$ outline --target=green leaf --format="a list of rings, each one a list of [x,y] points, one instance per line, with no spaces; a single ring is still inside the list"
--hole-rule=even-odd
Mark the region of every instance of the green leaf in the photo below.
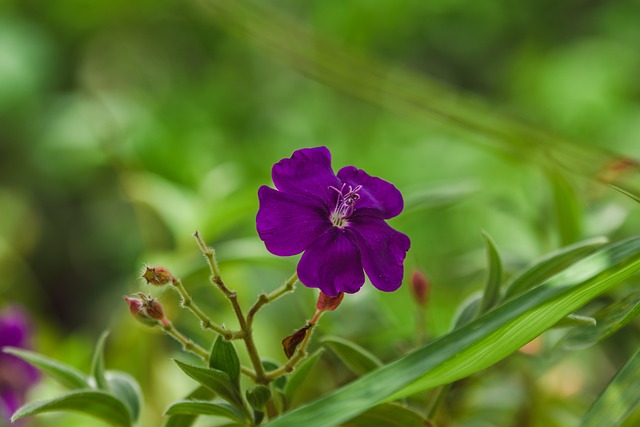
[[[165,427],[191,427],[192,425],[197,419],[197,415],[189,415],[177,414],[175,415],[169,416],[165,424]],[[215,395],[215,393],[209,389],[203,386],[199,386],[193,391],[188,395],[186,396],[185,400],[207,400],[212,399]]]
[[[142,397],[142,392],[138,383],[133,377],[126,373],[118,371],[106,371],[105,377],[110,390],[117,397],[129,408],[132,420],[135,421],[138,419],[140,412]]]
[[[610,183],[609,187],[623,194],[639,203],[640,203],[640,195],[637,195],[625,190],[624,189]]]
[[[346,427],[425,427],[425,419],[418,413],[402,405],[391,403],[385,403],[374,407],[346,423],[341,426]]]
[[[246,390],[246,396],[247,400],[253,409],[260,411],[269,400],[271,397],[271,392],[269,387],[259,384]]]
[[[234,407],[230,405],[222,403],[215,403],[206,401],[190,400],[183,400],[171,404],[165,412],[165,415],[190,415],[194,416],[205,415],[209,415],[225,417],[242,424],[246,422],[246,419],[240,411]]]
[[[457,329],[461,327],[475,319],[479,313],[481,301],[483,296],[481,292],[476,292],[462,302],[455,315],[453,323],[454,324],[453,329]]]
[[[612,288],[640,269],[640,237],[635,237],[607,247],[577,262],[524,294],[512,299],[461,328],[457,329],[398,359],[313,402],[290,411],[268,423],[268,427],[334,427],[354,418],[368,409],[381,403],[401,398],[461,379],[492,365],[508,356],[559,321],[602,293]]]
[[[596,319],[593,317],[572,314],[562,319],[556,324],[552,327],[555,328],[578,327],[595,327],[597,323]]]
[[[22,349],[10,347],[4,347],[2,350],[6,353],[13,355],[20,358],[38,368],[50,376],[64,386],[70,389],[77,389],[90,388],[89,384],[88,377],[80,371],[72,367],[55,360],[34,352]]]
[[[478,191],[478,185],[468,182],[455,183],[408,194],[405,199],[405,209],[406,213],[413,213],[417,211],[421,211],[431,209],[441,208],[456,204],[468,198]]]
[[[548,171],[548,175],[551,183],[558,230],[562,246],[573,243],[580,238],[582,225],[582,214],[580,210],[580,204],[574,187],[564,174],[561,173],[557,170],[553,169]]]
[[[224,339],[222,336],[218,335],[211,352],[209,363],[210,367],[221,371],[227,373],[232,382],[239,387],[240,373],[240,363],[236,349],[232,342]]]
[[[634,292],[622,300],[604,308],[595,313],[594,316],[596,322],[595,326],[581,326],[571,329],[560,341],[558,345],[565,349],[572,350],[584,349],[596,344],[613,334],[623,327],[636,317],[640,312],[640,292]]]
[[[97,390],[78,390],[63,395],[54,399],[43,401],[38,401],[26,404],[17,410],[12,417],[12,421],[30,416],[48,412],[61,411],[71,411],[84,413],[100,419],[112,425],[130,427],[132,423],[129,411],[123,402],[111,395],[103,391]]]
[[[266,359],[262,359],[262,364],[265,370],[269,372],[274,370],[280,368],[279,364],[271,360]],[[272,383],[275,388],[279,390],[283,390],[288,381],[286,376],[280,376]]]
[[[585,415],[582,420],[581,427],[615,427],[620,425],[640,403],[640,351],[637,351],[630,359],[620,370],[592,405]]]
[[[284,389],[284,395],[287,402],[291,402],[296,392],[302,383],[304,382],[308,375],[316,364],[323,352],[323,349],[319,349],[297,366],[293,373],[291,374],[287,383]]]
[[[106,340],[110,332],[104,331],[100,337],[96,345],[92,361],[91,371],[91,375],[95,382],[97,389],[107,390],[108,386],[107,382],[105,378],[104,355],[104,348]]]
[[[320,341],[332,350],[349,369],[357,375],[363,375],[383,365],[381,361],[374,355],[365,349],[350,341],[339,337],[327,336]]]
[[[547,255],[538,260],[510,280],[505,287],[505,292],[502,300],[507,300],[535,286],[596,250],[608,242],[608,239],[604,237],[597,237],[562,248]]]
[[[479,314],[483,314],[489,310],[498,302],[500,295],[500,287],[502,283],[502,265],[500,257],[493,240],[486,232],[482,232],[487,258],[488,269],[483,296],[479,310]]]
[[[244,408],[244,402],[237,387],[232,382],[227,373],[213,368],[205,368],[187,364],[174,360],[175,362],[187,375],[214,392],[233,405],[239,408]]]

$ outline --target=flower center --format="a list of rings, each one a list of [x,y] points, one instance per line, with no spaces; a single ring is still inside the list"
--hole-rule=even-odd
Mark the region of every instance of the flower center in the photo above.
[[[337,192],[338,194],[336,205],[330,216],[330,218],[334,226],[342,228],[347,225],[347,219],[352,215],[355,210],[355,205],[361,196],[357,192],[363,187],[359,185],[354,188],[348,185],[348,190],[345,189],[346,185],[344,183],[340,189],[332,186],[329,187]]]

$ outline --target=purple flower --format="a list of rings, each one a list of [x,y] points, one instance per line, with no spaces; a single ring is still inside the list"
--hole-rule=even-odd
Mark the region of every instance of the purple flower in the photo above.
[[[409,237],[390,227],[384,220],[397,216],[403,210],[403,199],[401,193],[390,183],[351,166],[343,167],[336,176],[332,169],[330,151],[325,147],[298,149],[290,158],[281,160],[272,167],[272,178],[277,190],[263,185],[258,192],[260,206],[257,215],[257,232],[271,253],[281,256],[290,256],[304,252],[297,267],[299,279],[306,286],[319,289],[328,296],[336,296],[339,292],[356,293],[364,284],[364,271],[374,286],[383,291],[394,291],[401,285],[403,276],[403,262],[410,245]]]
[[[1,349],[6,346],[24,348],[29,347],[30,331],[30,326],[27,314],[15,306],[6,308],[0,312],[0,424],[3,417],[8,421],[10,416],[24,403],[26,393],[30,387],[36,383],[39,377],[38,372],[35,368],[14,356],[2,352]]]

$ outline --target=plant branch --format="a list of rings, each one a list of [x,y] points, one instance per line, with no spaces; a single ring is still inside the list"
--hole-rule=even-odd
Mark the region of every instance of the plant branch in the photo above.
[[[247,323],[250,327],[252,325],[255,314],[265,305],[281,297],[286,294],[295,290],[295,284],[298,279],[297,273],[294,273],[283,285],[272,292],[268,294],[260,294],[257,301],[250,309],[247,316]]]

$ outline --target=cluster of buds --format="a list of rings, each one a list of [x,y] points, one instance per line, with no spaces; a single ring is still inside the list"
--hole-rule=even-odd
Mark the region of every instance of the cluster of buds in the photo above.
[[[128,303],[131,314],[138,320],[144,324],[150,326],[154,326],[159,322],[166,327],[171,324],[165,316],[163,307],[157,299],[147,296],[142,293],[137,293],[139,298],[127,297],[123,299]]]

